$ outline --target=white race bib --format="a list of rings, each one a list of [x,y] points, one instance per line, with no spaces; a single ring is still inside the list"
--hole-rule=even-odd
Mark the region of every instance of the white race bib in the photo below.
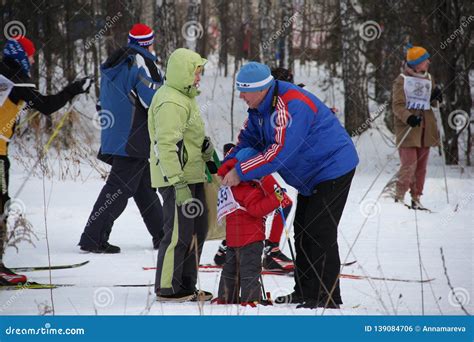
[[[12,88],[13,88],[14,84],[14,83],[4,76],[2,75],[0,75],[0,106],[2,106],[8,97]]]
[[[431,91],[432,85],[431,80],[416,77],[404,76],[404,91],[406,99],[406,108],[409,109],[424,110],[428,110],[431,108],[430,103]]]
[[[231,190],[229,186],[221,186],[218,191],[217,210],[217,215],[218,221],[221,221],[224,217],[233,212],[239,209],[244,209],[235,199]]]

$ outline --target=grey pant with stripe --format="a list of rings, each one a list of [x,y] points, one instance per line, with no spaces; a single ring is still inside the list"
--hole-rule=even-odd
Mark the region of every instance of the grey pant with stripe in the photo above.
[[[198,267],[203,245],[208,231],[207,210],[203,183],[188,185],[194,198],[191,202],[181,206],[176,206],[175,199],[175,190],[173,186],[159,188],[159,191],[163,198],[164,236],[161,241],[159,246],[155,286],[155,292],[160,295],[169,295],[194,291],[196,287]]]
[[[226,261],[221,276],[218,295],[219,299],[229,304],[235,303],[261,301],[261,287],[260,278],[262,267],[261,259],[262,261],[263,241],[258,241],[245,246],[236,248],[228,247],[226,254]]]

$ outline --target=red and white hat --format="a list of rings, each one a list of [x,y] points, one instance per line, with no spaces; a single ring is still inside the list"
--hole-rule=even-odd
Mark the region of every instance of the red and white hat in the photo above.
[[[128,44],[135,44],[144,47],[146,47],[153,44],[154,38],[154,31],[148,26],[144,24],[138,23],[133,25],[133,26],[129,32],[128,39]]]

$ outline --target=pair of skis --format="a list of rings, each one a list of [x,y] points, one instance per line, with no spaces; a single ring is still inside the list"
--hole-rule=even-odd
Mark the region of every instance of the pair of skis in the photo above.
[[[82,286],[77,284],[45,284],[33,282],[28,282],[24,284],[0,286],[0,290],[14,290],[37,289],[52,289],[66,287]],[[360,280],[367,280],[388,281],[414,283],[427,283],[433,281],[434,278],[420,280],[414,279],[393,278],[387,277],[380,277],[364,275],[346,274],[340,274],[340,278]],[[12,271],[17,272],[30,272],[50,270],[72,269],[83,266],[89,263],[89,261],[73,264],[48,266],[28,267],[21,267],[11,268]],[[288,272],[277,270],[267,270],[262,270],[262,275],[289,276],[293,276],[293,272]],[[207,264],[205,265],[199,265],[200,271],[207,272],[218,272],[223,268],[220,266]],[[151,287],[155,284],[115,284],[111,287],[125,287],[129,288],[138,287]],[[353,261],[343,264],[343,266],[349,266],[355,264],[357,261]],[[143,270],[156,270],[156,267],[143,267]],[[91,287],[95,287],[94,285],[90,285]],[[106,286],[104,285],[96,285],[99,286]]]
[[[386,277],[380,277],[364,275],[358,275],[341,273],[340,278],[352,279],[359,280],[370,279],[368,280],[389,281],[399,282],[418,283],[425,283],[430,282],[434,280],[434,278],[420,280],[414,279],[409,279]],[[289,276],[293,276],[293,272],[287,272],[279,270],[271,270],[263,269],[261,273],[263,275]],[[218,272],[223,268],[220,266],[209,264],[199,266],[200,271],[207,272]],[[356,261],[352,261],[341,265],[344,266],[348,266],[352,265],[356,263]],[[156,267],[143,267],[144,270],[156,270]]]

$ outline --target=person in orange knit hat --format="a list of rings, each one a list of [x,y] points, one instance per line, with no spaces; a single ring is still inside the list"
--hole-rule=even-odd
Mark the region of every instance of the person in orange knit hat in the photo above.
[[[411,209],[425,209],[419,201],[423,191],[430,147],[439,145],[439,138],[435,116],[431,107],[442,101],[442,94],[440,88],[435,86],[435,82],[428,71],[430,63],[430,55],[425,48],[408,44],[406,52],[406,65],[404,71],[394,80],[392,94],[392,108],[394,115],[396,142],[399,147],[400,165],[396,187],[395,202],[404,203],[405,193],[410,189],[411,197]]]

